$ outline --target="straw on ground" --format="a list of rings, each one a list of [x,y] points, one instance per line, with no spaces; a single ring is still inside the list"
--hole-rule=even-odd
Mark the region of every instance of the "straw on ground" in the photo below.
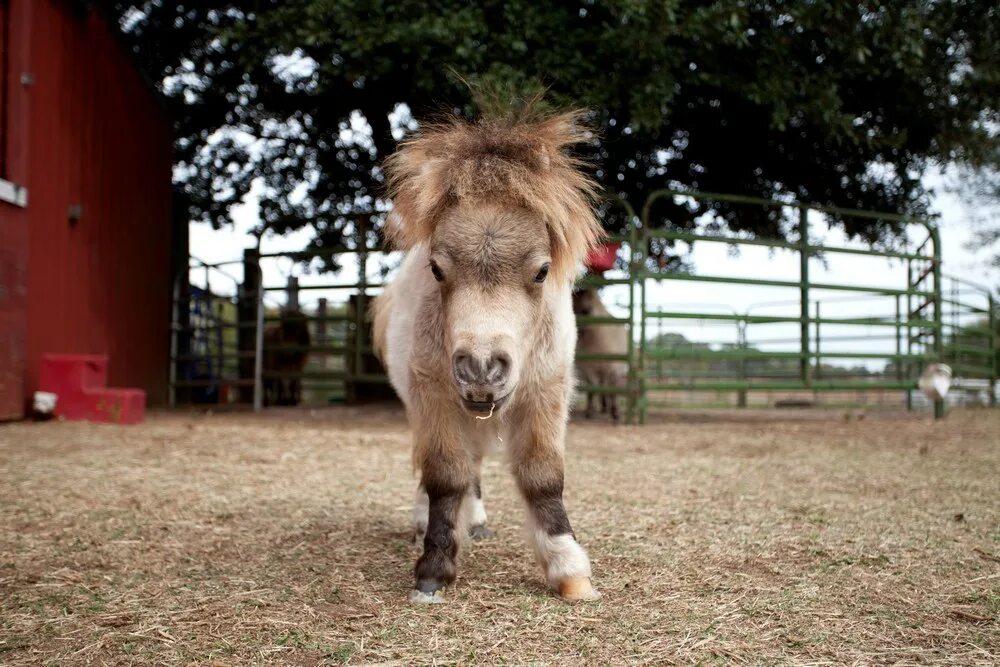
[[[728,662],[996,664],[1000,651],[1000,416],[986,412],[957,412],[939,424],[926,419],[688,421],[679,417],[643,427],[572,426],[569,438],[567,500],[577,533],[592,555],[601,602],[572,606],[551,597],[521,535],[522,509],[501,461],[484,468],[485,498],[497,536],[466,551],[460,580],[445,605],[415,607],[405,601],[411,582],[409,438],[398,411],[338,411],[251,416],[158,416],[135,428],[54,423],[0,426],[0,664],[296,664],[435,663],[598,664]]]

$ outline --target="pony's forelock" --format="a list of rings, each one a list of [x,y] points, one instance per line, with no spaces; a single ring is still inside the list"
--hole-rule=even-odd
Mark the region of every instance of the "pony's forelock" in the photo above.
[[[587,139],[589,134],[581,122],[582,113],[574,111],[530,119],[507,120],[485,118],[475,122],[454,118],[425,126],[413,137],[405,141],[386,163],[389,191],[394,204],[385,226],[386,237],[397,247],[405,250],[430,239],[443,212],[457,204],[506,205],[525,208],[538,214],[547,225],[552,243],[552,272],[560,277],[570,276],[603,232],[593,210],[597,195],[596,184],[583,173],[581,162],[567,153],[569,147]]]

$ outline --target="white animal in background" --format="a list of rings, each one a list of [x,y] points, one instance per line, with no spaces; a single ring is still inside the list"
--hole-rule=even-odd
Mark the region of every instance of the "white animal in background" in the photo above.
[[[952,381],[952,371],[949,366],[941,363],[931,363],[925,368],[918,381],[918,386],[928,399],[932,401],[944,400],[950,388]]]

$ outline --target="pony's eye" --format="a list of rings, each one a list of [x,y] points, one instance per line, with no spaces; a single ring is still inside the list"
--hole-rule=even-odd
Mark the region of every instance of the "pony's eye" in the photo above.
[[[444,276],[440,269],[435,262],[431,261],[430,264],[431,271],[436,281],[441,282],[444,280]]]
[[[549,271],[550,265],[546,262],[540,269],[534,278],[534,283],[543,283],[547,276]]]

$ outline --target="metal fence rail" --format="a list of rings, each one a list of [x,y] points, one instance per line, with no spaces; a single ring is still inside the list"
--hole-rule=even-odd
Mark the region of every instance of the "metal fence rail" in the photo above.
[[[950,366],[966,388],[988,393],[988,399],[991,405],[997,405],[996,387],[1000,358],[998,354],[998,336],[997,305],[992,292],[985,286],[949,275],[943,275],[943,294],[941,301],[944,313],[942,319],[943,348],[942,361]]]
[[[986,392],[995,404],[998,367],[996,302],[988,288],[942,274],[939,233],[931,222],[904,216],[738,196],[664,189],[651,193],[638,216],[628,202],[617,201],[626,214],[623,232],[607,239],[622,244],[621,271],[611,277],[588,275],[580,283],[598,287],[625,286],[625,297],[614,317],[578,316],[580,325],[617,325],[629,329],[625,352],[579,354],[578,361],[619,361],[628,365],[626,386],[580,385],[580,392],[624,396],[627,422],[644,422],[650,408],[671,405],[670,395],[683,394],[705,405],[748,406],[756,401],[805,403],[829,393],[900,397],[912,408],[919,374],[929,361],[947,362],[969,390]],[[366,230],[367,220],[360,216],[348,245],[315,253],[259,253],[249,249],[241,261],[206,264],[193,259],[189,279],[175,286],[171,349],[171,404],[226,397],[263,408],[267,387],[283,381],[295,382],[310,401],[357,401],[388,384],[384,372],[372,357],[367,305],[383,285],[368,278],[371,255],[383,251]],[[651,261],[651,244],[676,242],[769,248],[797,254],[799,270],[797,277],[725,276],[662,270]],[[657,204],[672,199],[698,207],[715,203],[775,210],[794,223],[795,240],[757,238],[739,234],[671,230],[656,214]],[[733,309],[700,304],[693,310],[653,303],[651,286],[667,282],[764,287],[792,292],[796,297]],[[910,246],[888,250],[820,244],[810,238],[810,217],[837,216],[849,227],[853,220],[882,220],[918,230],[924,236]],[[260,263],[285,258],[293,262],[334,255],[354,257],[358,280],[264,286]],[[897,284],[846,284],[815,281],[810,274],[810,259],[837,256],[881,258],[905,265]],[[301,319],[310,331],[309,344],[265,342],[265,331]],[[724,337],[714,342],[682,341],[669,330],[693,322]],[[331,304],[325,298],[293,312],[283,312],[283,303],[322,292],[343,294],[343,303]],[[308,362],[301,370],[285,371],[270,367],[266,360],[291,352],[307,355]],[[228,271],[234,265],[242,265],[242,279]],[[937,417],[944,414],[944,403],[933,406]],[[844,308],[858,306],[865,312],[845,313]],[[221,282],[232,289],[212,291]]]
[[[988,302],[972,311],[956,291],[953,312],[974,312],[990,319],[974,333],[965,321],[949,322],[942,274],[938,229],[928,221],[895,215],[729,195],[672,190],[652,192],[642,209],[640,248],[647,248],[650,240],[720,243],[785,250],[798,254],[799,273],[797,280],[662,272],[651,268],[640,256],[633,264],[633,277],[641,283],[642,305],[637,397],[641,422],[651,406],[665,404],[656,398],[668,392],[735,392],[739,406],[746,406],[749,392],[788,392],[800,401],[822,392],[905,392],[910,406],[920,372],[930,361],[950,362],[958,375],[986,380],[992,397],[997,376],[995,309],[988,291],[978,291]],[[747,237],[731,234],[707,234],[665,229],[653,219],[656,202],[671,198],[776,209],[795,222],[796,242]],[[653,309],[646,297],[646,282],[693,281],[723,285],[753,285],[798,291],[798,298],[784,303],[796,312],[773,315],[735,311],[727,313]],[[889,221],[922,230],[927,236],[911,250],[885,250],[815,244],[810,238],[810,213],[838,216],[849,226],[854,219]],[[900,286],[814,282],[809,274],[810,259],[836,254],[892,259],[906,263],[906,282]],[[736,335],[730,344],[692,348],[681,345],[664,345],[661,338],[647,336],[651,324],[692,320],[732,326]],[[877,316],[837,317],[824,314],[824,305],[843,299],[836,294],[849,294],[853,303],[869,298],[881,301],[885,312]],[[869,342],[876,337],[893,343],[893,351],[828,350],[829,343]],[[798,324],[798,336],[769,339],[751,336],[771,324]],[[828,360],[885,361],[882,372],[873,372],[863,365],[854,371],[823,363]],[[945,405],[938,400],[934,414],[942,417]],[[872,337],[871,328],[885,332]],[[782,350],[764,349],[777,344]]]
[[[208,264],[192,258],[188,277],[175,285],[171,345],[170,405],[203,401],[190,390],[197,385],[222,389],[232,402],[250,403],[258,412],[267,404],[268,388],[276,383],[294,383],[311,402],[353,402],[359,384],[387,384],[387,379],[379,368],[372,369],[367,309],[373,295],[382,285],[368,280],[370,255],[383,249],[372,243],[365,231],[365,221],[358,220],[352,245],[311,252],[283,252],[263,253],[247,249],[242,260]],[[354,256],[358,280],[301,285],[291,277],[286,285],[263,284],[261,262],[282,259],[298,262],[333,256]],[[192,349],[192,343],[205,337],[219,338],[227,331],[226,343],[212,355],[226,361],[217,374],[191,381],[192,369],[206,363],[202,348]],[[197,299],[203,294],[232,308],[231,318],[206,321],[191,318],[197,310]],[[309,333],[310,344],[266,341],[267,332],[287,324],[303,323]],[[302,293],[335,291],[344,295],[344,302],[331,304],[327,298],[318,298],[313,304],[287,312],[288,302],[294,299],[296,306]],[[267,360],[302,353],[308,361],[301,370],[288,371],[269,367]],[[227,271],[233,266],[242,266],[242,279]],[[212,289],[220,279],[233,289]]]

